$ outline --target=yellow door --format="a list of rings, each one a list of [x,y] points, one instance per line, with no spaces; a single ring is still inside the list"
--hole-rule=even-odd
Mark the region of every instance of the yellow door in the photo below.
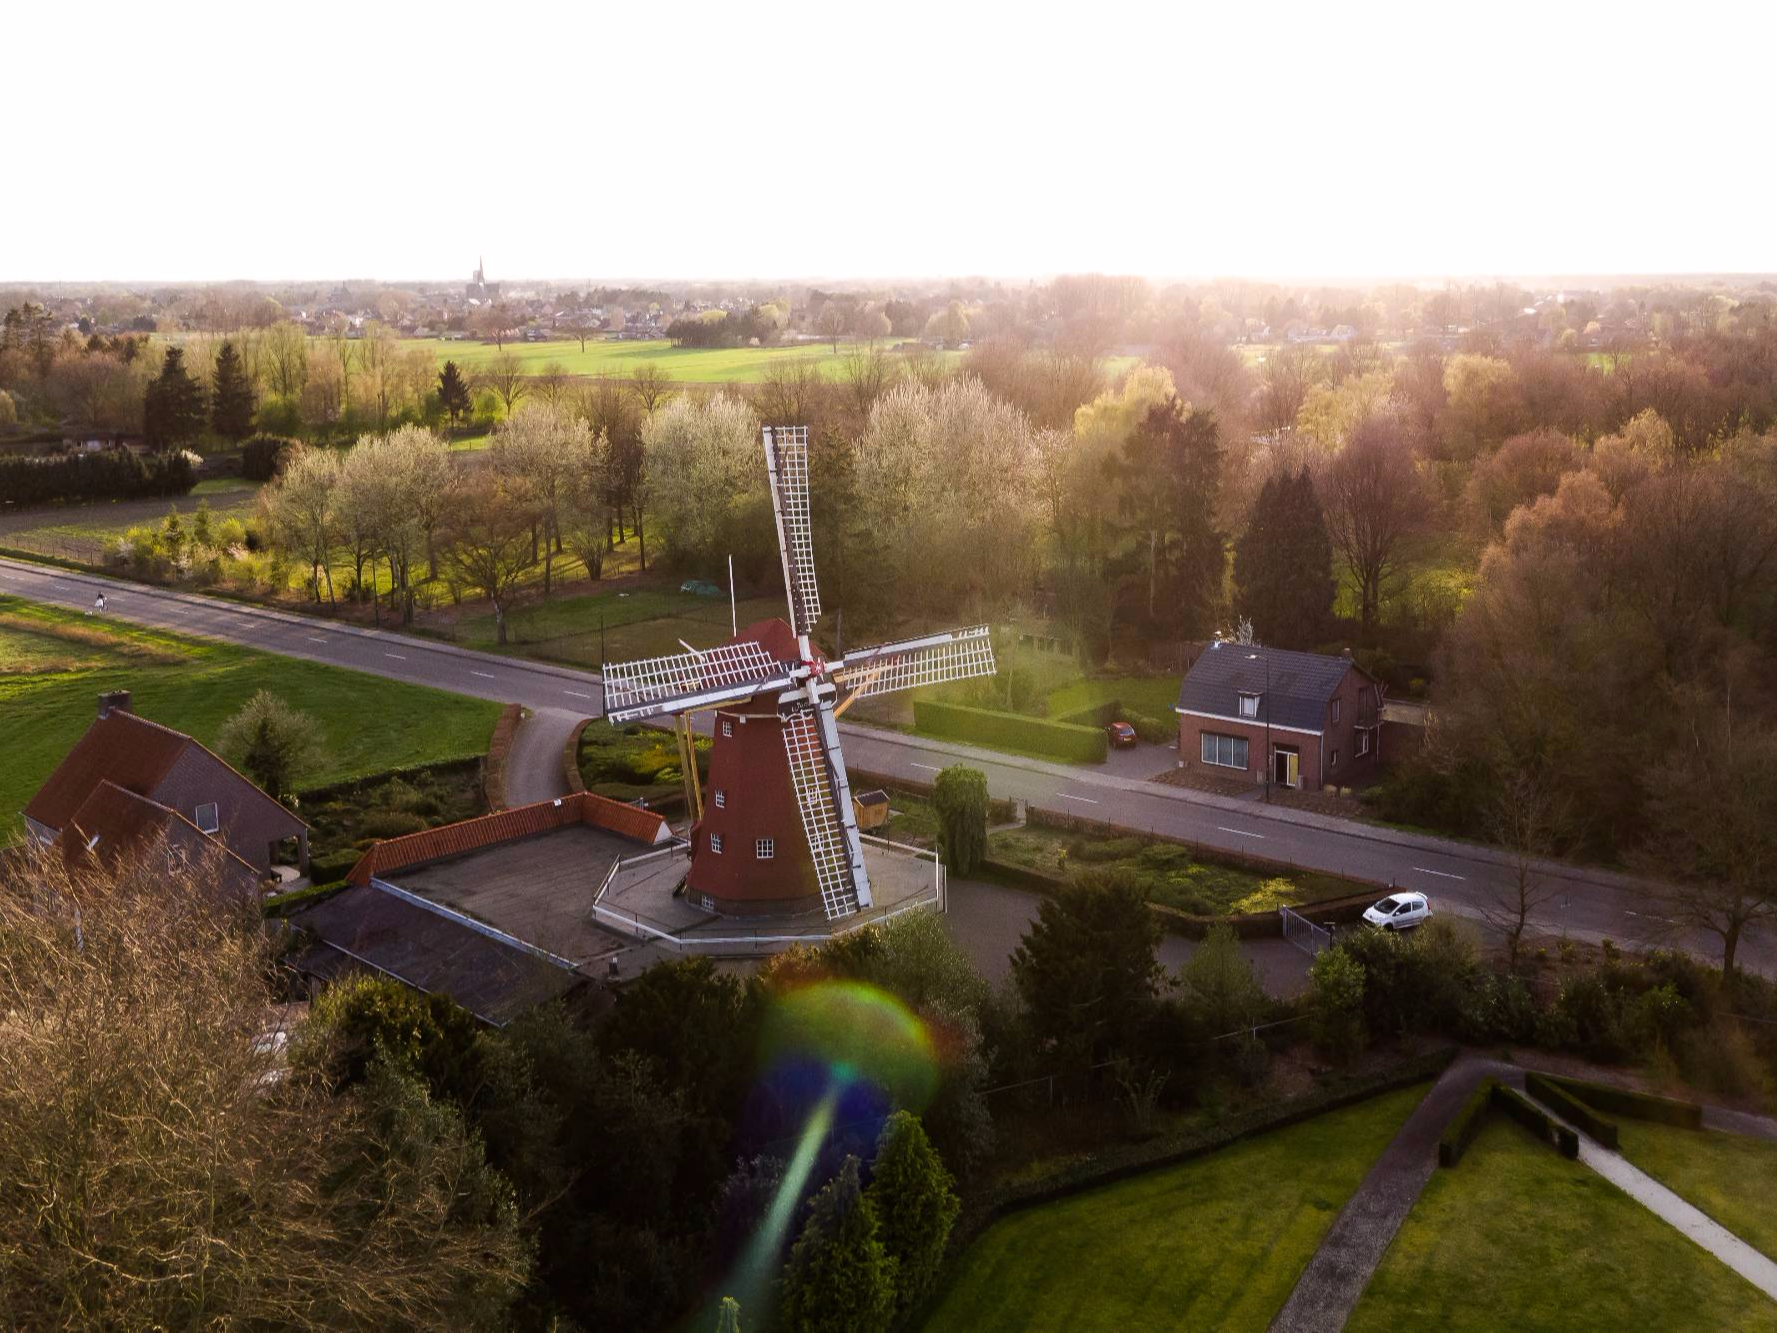
[[[1299,754],[1291,752],[1286,754],[1287,770],[1287,785],[1292,788],[1299,787]]]

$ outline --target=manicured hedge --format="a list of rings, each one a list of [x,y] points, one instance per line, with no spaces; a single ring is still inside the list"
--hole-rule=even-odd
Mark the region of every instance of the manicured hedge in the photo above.
[[[188,494],[198,480],[190,456],[183,451],[138,456],[125,450],[110,449],[98,452],[69,454],[48,458],[0,457],[0,497],[17,504],[31,505],[63,501],[176,496]]]
[[[1557,1115],[1575,1125],[1606,1147],[1615,1150],[1620,1145],[1617,1125],[1586,1106],[1546,1076],[1531,1071],[1526,1077],[1527,1091]]]
[[[1522,1094],[1511,1088],[1495,1083],[1491,1088],[1490,1105],[1514,1119],[1545,1143],[1552,1143],[1562,1156],[1572,1159],[1578,1156],[1578,1138],[1574,1131],[1556,1123]]]
[[[1112,699],[1050,720],[1070,725],[1087,726],[1103,728],[1119,718],[1120,705],[1117,700]]]
[[[1590,1106],[1625,1118],[1646,1120],[1693,1129],[1702,1129],[1702,1108],[1700,1104],[1647,1094],[1598,1083],[1561,1076],[1543,1076],[1572,1097]]]
[[[1491,1106],[1491,1096],[1497,1082],[1489,1079],[1480,1084],[1450,1123],[1438,1145],[1438,1162],[1441,1167],[1453,1167],[1458,1163],[1486,1122]]]
[[[915,728],[924,733],[994,748],[1012,749],[1073,762],[1104,763],[1108,752],[1108,739],[1103,729],[933,701],[915,701]]]
[[[1129,723],[1142,741],[1152,744],[1173,745],[1178,739],[1178,729],[1175,717],[1160,719],[1136,712],[1124,710],[1122,719]]]

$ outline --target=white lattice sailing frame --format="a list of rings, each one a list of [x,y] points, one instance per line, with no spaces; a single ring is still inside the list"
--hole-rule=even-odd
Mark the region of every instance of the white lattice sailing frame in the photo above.
[[[798,636],[808,635],[822,613],[813,558],[810,512],[807,438],[807,427],[765,427],[764,445],[792,626]]]
[[[867,876],[863,866],[861,845],[851,813],[849,786],[837,748],[830,751],[822,744],[821,721],[830,721],[829,709],[819,721],[811,709],[799,706],[783,717],[782,732],[791,775],[815,869],[823,910],[828,921],[852,915],[870,902]],[[834,762],[829,766],[829,752]]]
[[[790,682],[783,665],[758,642],[747,640],[700,651],[603,666],[605,715],[613,721],[627,721],[731,699],[743,699],[774,684],[786,687]]]
[[[834,679],[860,697],[871,697],[890,692],[994,674],[996,667],[988,626],[979,626],[943,634],[875,647],[848,654],[841,666],[834,671]]]

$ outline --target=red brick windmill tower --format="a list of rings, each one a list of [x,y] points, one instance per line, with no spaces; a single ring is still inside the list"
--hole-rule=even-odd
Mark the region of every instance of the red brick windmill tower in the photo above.
[[[814,570],[810,527],[806,427],[764,429],[764,449],[787,591],[790,621],[760,621],[719,647],[604,667],[604,716],[615,724],[669,714],[676,718],[690,776],[689,719],[693,713],[715,711],[708,803],[690,777],[693,818],[692,865],[685,884],[693,902],[727,914],[790,913],[820,909],[833,921],[870,907],[872,900],[836,719],[856,699],[995,672],[988,628],[980,626],[860,649],[830,662],[809,641],[821,612]]]

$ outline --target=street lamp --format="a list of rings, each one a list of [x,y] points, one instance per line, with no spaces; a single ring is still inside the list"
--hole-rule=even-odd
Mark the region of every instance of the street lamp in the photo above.
[[[1275,758],[1272,752],[1272,742],[1270,718],[1269,679],[1269,656],[1255,651],[1246,655],[1249,660],[1263,660],[1265,672],[1265,687],[1260,700],[1264,715],[1265,729],[1264,763],[1265,763],[1264,800],[1269,804],[1274,776],[1274,768]]]

